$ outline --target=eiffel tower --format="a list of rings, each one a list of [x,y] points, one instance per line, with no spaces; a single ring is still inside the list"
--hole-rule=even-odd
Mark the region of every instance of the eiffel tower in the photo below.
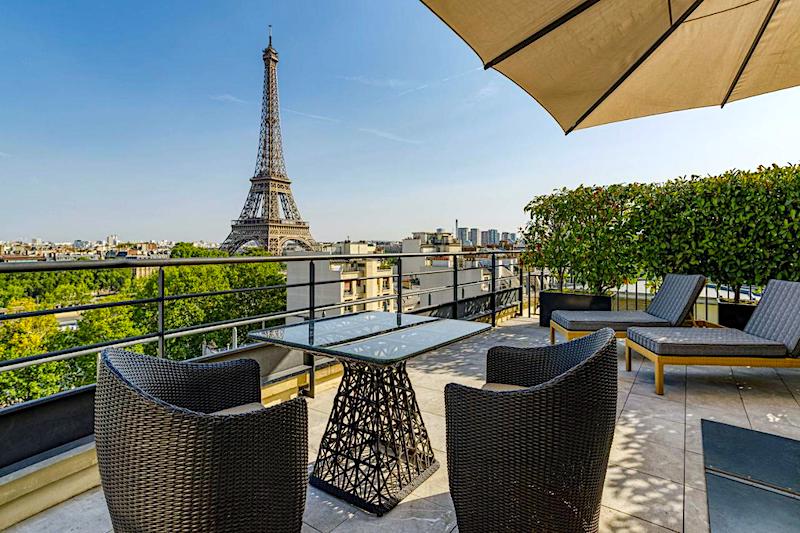
[[[277,73],[278,53],[272,46],[271,25],[268,47],[262,51],[265,71],[262,104],[261,127],[257,162],[249,193],[239,218],[232,221],[231,232],[219,248],[233,254],[247,243],[254,242],[275,255],[281,255],[286,245],[292,242],[307,250],[312,250],[315,242],[311,235],[308,222],[303,221],[293,197],[283,155],[280,124]]]

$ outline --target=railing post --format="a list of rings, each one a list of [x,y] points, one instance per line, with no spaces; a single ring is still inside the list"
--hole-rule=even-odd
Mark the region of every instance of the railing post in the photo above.
[[[402,302],[403,280],[402,261],[402,257],[398,257],[397,266],[397,306],[396,313],[402,313],[403,311]]]
[[[532,317],[531,316],[531,271],[529,268],[527,275],[527,285],[528,307],[528,318]]]
[[[233,349],[239,348],[238,347],[238,328],[234,326],[232,329],[232,345]]]
[[[496,327],[496,313],[497,309],[496,292],[496,253],[492,252],[491,259],[491,295],[490,299],[491,311],[491,323],[492,327]]]
[[[160,266],[158,272],[158,291],[157,314],[158,351],[157,356],[163,358],[165,355],[165,338],[164,334],[165,330],[164,326],[165,320],[165,279],[163,266]]]
[[[314,320],[315,316],[315,265],[314,261],[309,261],[309,320]]]
[[[519,258],[517,263],[519,272],[519,315],[523,317],[524,301],[523,303],[524,297],[524,288],[523,290],[524,281],[522,265],[521,258]]]
[[[315,398],[316,375],[315,354],[308,352],[304,352],[304,363],[309,367],[308,390],[301,390],[304,395],[311,398]],[[309,321],[315,320],[315,263],[312,259],[309,263]],[[309,328],[313,328],[313,324],[309,324]]]
[[[459,301],[458,290],[459,286],[458,281],[458,258],[457,254],[452,256],[453,262],[453,302],[452,319],[459,319]]]

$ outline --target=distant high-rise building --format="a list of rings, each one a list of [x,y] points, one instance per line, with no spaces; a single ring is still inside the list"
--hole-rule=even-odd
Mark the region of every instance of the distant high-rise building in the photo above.
[[[469,239],[472,245],[474,246],[478,246],[482,243],[479,242],[479,238],[480,236],[478,228],[471,228],[469,231]]]
[[[510,232],[508,238],[508,242],[512,243],[516,243],[517,239],[517,237],[516,233],[512,232]]]
[[[501,241],[510,242],[509,239],[509,232],[502,232],[501,235],[500,239]]]
[[[457,228],[457,238],[462,244],[467,244],[469,241],[468,228],[464,227],[461,227]]]
[[[106,236],[106,245],[110,247],[118,246],[119,242],[119,238],[117,234],[113,234]]]
[[[489,229],[487,232],[487,243],[485,244],[495,245],[499,244],[500,240],[500,235],[498,229]]]
[[[481,231],[480,234],[480,243],[482,246],[486,246],[491,243],[489,241],[489,232],[487,231]]]

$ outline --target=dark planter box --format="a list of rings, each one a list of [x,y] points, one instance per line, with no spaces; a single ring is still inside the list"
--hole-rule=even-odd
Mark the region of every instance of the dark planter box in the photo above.
[[[743,330],[755,310],[756,305],[718,301],[718,314],[719,324],[725,327]]]
[[[91,440],[94,430],[94,403],[95,385],[89,385],[59,393],[43,398],[17,404],[0,409],[0,450],[0,475],[4,475]]]
[[[540,293],[540,315],[539,324],[543,327],[549,327],[551,314],[556,310],[580,310],[603,311],[611,311],[612,296],[603,296],[584,294],[554,292],[550,291],[544,291]]]

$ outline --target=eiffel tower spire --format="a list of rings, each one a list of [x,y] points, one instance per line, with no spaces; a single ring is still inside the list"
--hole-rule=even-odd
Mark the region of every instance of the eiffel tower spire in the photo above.
[[[261,128],[257,161],[254,176],[259,177],[273,176],[286,177],[286,171],[282,148],[282,141],[280,128],[279,101],[277,75],[278,53],[272,46],[271,25],[269,31],[269,45],[263,52],[263,57],[265,69],[262,103]]]
[[[280,255],[287,243],[294,242],[306,249],[311,250],[314,243],[307,222],[303,221],[292,194],[284,160],[280,124],[278,86],[277,74],[278,54],[272,44],[272,33],[270,25],[268,47],[263,50],[264,74],[260,136],[256,165],[249,193],[239,218],[233,221],[231,232],[220,247],[232,254],[248,243],[253,242],[267,249],[273,254]]]

